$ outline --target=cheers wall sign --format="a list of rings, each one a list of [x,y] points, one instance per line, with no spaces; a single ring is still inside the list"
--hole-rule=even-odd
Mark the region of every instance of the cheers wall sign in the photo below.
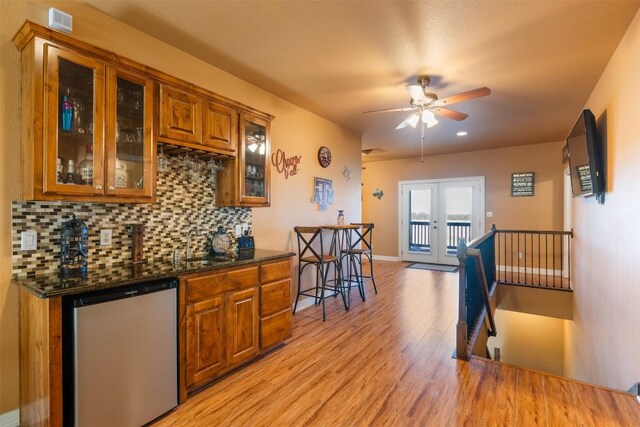
[[[296,175],[299,170],[298,166],[300,163],[302,156],[298,156],[286,157],[285,151],[279,149],[274,153],[272,155],[271,163],[275,166],[278,173],[284,174],[286,180],[289,176]]]

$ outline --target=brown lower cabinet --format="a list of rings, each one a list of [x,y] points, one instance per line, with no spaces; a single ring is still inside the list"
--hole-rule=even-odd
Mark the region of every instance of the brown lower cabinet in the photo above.
[[[291,282],[290,273],[291,263],[289,258],[273,262],[185,276],[181,280],[180,307],[184,307],[184,318],[180,326],[181,356],[181,362],[183,366],[180,384],[181,402],[189,395],[226,373],[238,367],[279,344],[292,335],[290,300]]]
[[[291,336],[292,329],[290,303],[291,261],[289,257],[252,264],[180,276],[178,309],[179,313],[179,395],[181,404],[192,393],[224,374],[272,349]],[[63,418],[62,319],[62,296],[40,298],[25,288],[20,288],[20,379],[21,383],[20,414],[22,425],[61,426]]]

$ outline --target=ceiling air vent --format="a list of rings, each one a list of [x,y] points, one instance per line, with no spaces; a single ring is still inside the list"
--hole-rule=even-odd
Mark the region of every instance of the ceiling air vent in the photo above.
[[[49,27],[60,31],[69,35],[72,31],[73,23],[73,19],[72,15],[66,13],[59,10],[55,8],[49,8]]]

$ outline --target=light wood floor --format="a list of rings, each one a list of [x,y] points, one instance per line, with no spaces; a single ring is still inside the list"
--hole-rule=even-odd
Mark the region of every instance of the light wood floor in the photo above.
[[[367,302],[361,302],[354,288],[351,311],[345,313],[340,298],[332,299],[328,307],[327,322],[323,324],[319,307],[312,307],[294,315],[294,334],[285,346],[222,380],[191,398],[174,412],[157,422],[155,426],[357,426],[361,425],[392,426],[419,425],[424,426],[491,425],[520,426],[540,425],[559,426],[632,426],[640,420],[640,403],[630,396],[481,359],[463,362],[451,358],[455,340],[457,274],[402,268],[407,264],[376,261],[379,294],[375,295],[369,285]]]

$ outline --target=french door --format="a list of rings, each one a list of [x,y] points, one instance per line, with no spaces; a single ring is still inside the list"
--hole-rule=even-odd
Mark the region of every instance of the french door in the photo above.
[[[400,259],[404,261],[457,265],[456,248],[459,238],[464,238],[467,242],[481,235],[484,229],[484,221],[482,213],[484,209],[484,177],[400,182]]]

